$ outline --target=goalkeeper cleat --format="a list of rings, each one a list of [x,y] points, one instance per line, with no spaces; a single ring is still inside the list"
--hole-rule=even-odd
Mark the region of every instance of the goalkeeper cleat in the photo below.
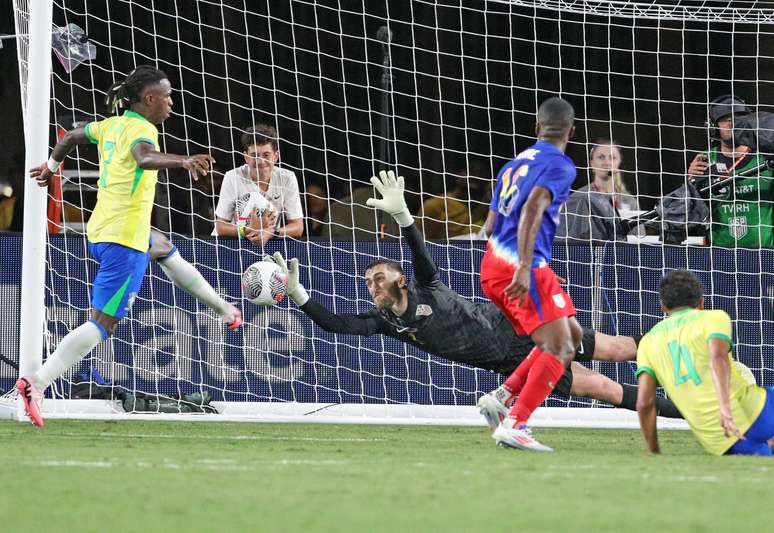
[[[530,451],[543,452],[553,452],[553,449],[538,442],[533,436],[528,426],[522,423],[517,425],[517,421],[507,416],[499,425],[492,436],[499,446]]]
[[[236,307],[230,304],[229,305],[229,310],[222,316],[223,322],[227,325],[229,329],[233,331],[239,328],[243,323],[242,315],[240,310]]]
[[[509,410],[507,406],[499,399],[495,393],[497,391],[493,391],[484,395],[478,400],[477,405],[478,410],[485,419],[489,427],[490,431],[494,432],[498,427],[503,419],[508,416]]]
[[[43,427],[44,423],[41,413],[41,409],[43,398],[43,394],[32,385],[28,379],[24,378],[20,378],[16,381],[15,387],[19,393],[24,405],[24,409],[32,424],[37,427]]]

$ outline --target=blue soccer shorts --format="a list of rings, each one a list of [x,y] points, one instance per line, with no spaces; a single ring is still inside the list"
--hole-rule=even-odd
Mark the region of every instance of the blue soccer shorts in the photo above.
[[[108,315],[119,319],[124,317],[129,311],[140,288],[149,263],[149,253],[140,251],[115,243],[89,243],[89,252],[99,263],[98,271],[94,283],[91,302],[91,307]]]
[[[759,455],[772,456],[772,451],[767,441],[774,437],[774,387],[766,387],[766,399],[763,409],[754,422],[744,435],[746,439],[737,441],[726,453],[728,454],[749,455]]]

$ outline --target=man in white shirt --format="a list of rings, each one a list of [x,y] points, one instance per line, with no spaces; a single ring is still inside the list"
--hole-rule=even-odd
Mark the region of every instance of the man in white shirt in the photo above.
[[[256,244],[263,244],[275,236],[300,237],[303,233],[303,215],[297,179],[293,172],[276,166],[279,157],[277,132],[273,126],[258,124],[246,130],[241,139],[246,164],[225,173],[215,214],[216,218],[213,235],[246,238]],[[249,223],[252,216],[260,217],[260,224]]]

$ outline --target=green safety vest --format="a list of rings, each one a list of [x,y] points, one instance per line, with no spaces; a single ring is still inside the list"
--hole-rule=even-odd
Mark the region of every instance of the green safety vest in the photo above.
[[[710,202],[712,215],[711,244],[716,246],[757,248],[762,247],[774,247],[774,232],[772,227],[774,220],[774,171],[766,169],[757,174],[737,180],[720,191],[713,192]],[[762,155],[754,154],[745,158],[731,173],[735,175],[761,164],[765,159]],[[734,161],[722,155],[716,146],[708,154],[710,164],[721,162],[721,173],[723,164],[730,168]]]

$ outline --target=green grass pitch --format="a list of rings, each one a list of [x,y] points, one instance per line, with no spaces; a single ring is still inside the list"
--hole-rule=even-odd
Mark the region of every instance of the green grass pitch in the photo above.
[[[465,428],[347,425],[49,420],[43,430],[11,421],[0,422],[1,463],[0,530],[5,532],[58,531],[420,531],[657,531],[704,532],[772,530],[774,498],[774,463],[765,458],[706,456],[687,431],[661,431],[664,456],[646,456],[639,432],[626,430],[537,429],[536,437],[558,449],[554,454],[528,453],[497,448],[484,428]]]

